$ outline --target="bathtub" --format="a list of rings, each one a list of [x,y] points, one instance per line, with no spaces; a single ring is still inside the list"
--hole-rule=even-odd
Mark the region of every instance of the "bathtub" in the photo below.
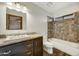
[[[75,43],[62,40],[61,39],[51,38],[52,39],[48,39],[48,43],[49,42],[47,45],[48,45],[52,48],[52,50],[51,49],[49,49],[48,50],[49,53],[49,50],[51,50],[50,52],[51,53],[53,53],[53,51],[52,51],[53,50],[53,46],[54,47],[62,51],[67,53],[68,54],[72,55],[73,56],[79,56],[79,43]],[[51,44],[49,44],[50,42]]]

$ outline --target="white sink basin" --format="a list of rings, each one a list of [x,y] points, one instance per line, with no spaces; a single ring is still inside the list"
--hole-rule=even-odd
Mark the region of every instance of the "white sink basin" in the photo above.
[[[16,39],[26,38],[30,38],[30,36],[28,35],[19,35],[15,36],[8,36],[9,40]],[[7,40],[8,40],[8,39],[7,38]]]
[[[4,39],[0,39],[0,44],[10,42],[17,40],[24,40],[30,38],[30,36],[28,35],[19,35],[15,36],[6,36],[8,37]]]
[[[10,44],[8,43],[13,43],[21,41],[26,40],[31,37],[28,35],[18,35],[16,36],[6,36],[8,37],[4,39],[0,39],[0,46],[3,45]]]

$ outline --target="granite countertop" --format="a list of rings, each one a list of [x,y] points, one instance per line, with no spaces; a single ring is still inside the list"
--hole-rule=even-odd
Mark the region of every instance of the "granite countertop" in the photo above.
[[[18,35],[14,36],[7,36],[7,38],[3,38],[1,39],[0,37],[0,46],[3,46],[11,44],[16,43],[27,40],[31,40],[38,37],[42,37],[42,35],[37,34],[34,34],[30,35],[20,35],[16,36]]]

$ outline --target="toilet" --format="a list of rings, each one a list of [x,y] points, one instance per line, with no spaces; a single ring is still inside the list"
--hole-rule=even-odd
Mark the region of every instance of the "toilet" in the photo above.
[[[53,44],[50,42],[47,41],[43,43],[43,48],[48,54],[52,54],[53,53],[52,48],[53,50]]]

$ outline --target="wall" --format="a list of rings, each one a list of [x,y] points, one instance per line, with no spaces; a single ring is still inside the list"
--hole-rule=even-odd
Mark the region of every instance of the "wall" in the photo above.
[[[67,19],[59,21],[54,22],[54,31],[53,29],[54,33],[54,38],[61,39],[67,41],[74,42],[78,43],[79,41],[77,34],[78,35],[79,34],[77,30],[78,29],[77,25],[79,25],[79,24],[76,23],[79,21],[76,21],[77,19],[72,18],[74,19],[70,18],[72,19]]]
[[[4,32],[4,29],[6,29],[5,22],[6,24],[5,18],[6,20],[5,16],[6,17],[5,13],[6,15],[6,6],[4,4],[0,4],[0,33]]]
[[[35,32],[39,33],[44,36],[44,39],[46,42],[47,38],[47,17],[49,14],[48,13],[37,8],[36,10],[40,10],[38,12],[34,12],[34,11],[27,12],[27,32]]]

